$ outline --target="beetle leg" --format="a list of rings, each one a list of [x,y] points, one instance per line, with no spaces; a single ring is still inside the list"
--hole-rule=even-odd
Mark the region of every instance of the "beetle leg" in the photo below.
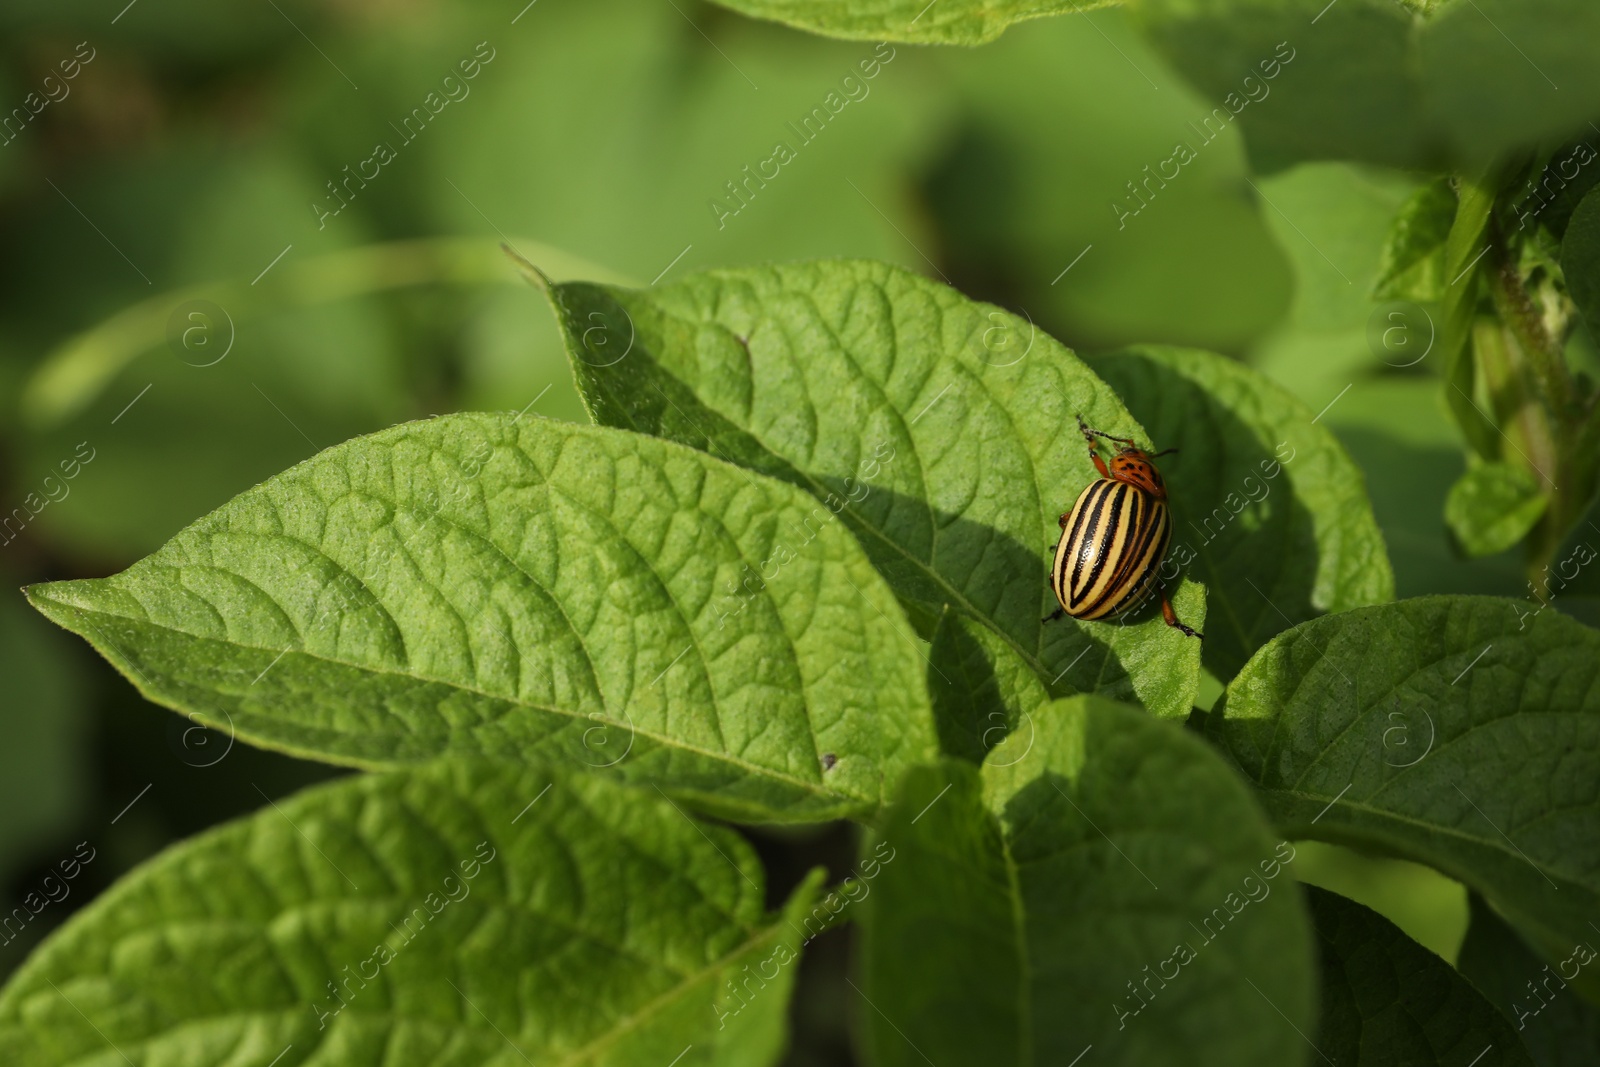
[[[1049,623],[1064,617],[1066,613],[1064,609],[1058,607],[1056,611],[1045,617],[1040,621],[1043,623]]]
[[[1189,637],[1203,639],[1203,635],[1184,624],[1178,620],[1167,596],[1164,586],[1160,589],[1162,601],[1162,614],[1166,625],[1179,630]]]
[[[1114,441],[1127,441],[1130,445],[1132,442],[1127,439],[1111,437],[1090,428],[1086,425],[1080,416],[1078,420],[1079,429],[1088,446],[1089,455],[1097,470],[1102,478],[1111,478],[1111,474],[1106,464],[1099,454],[1096,447],[1096,438],[1101,437]],[[1067,516],[1062,516],[1062,524],[1064,529]]]

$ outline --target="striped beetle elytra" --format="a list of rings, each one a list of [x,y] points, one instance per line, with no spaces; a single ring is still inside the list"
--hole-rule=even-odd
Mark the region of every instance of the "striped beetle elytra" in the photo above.
[[[1066,616],[1084,620],[1104,620],[1122,615],[1140,605],[1153,588],[1160,596],[1165,624],[1197,639],[1204,636],[1178,620],[1157,575],[1171,540],[1171,522],[1164,482],[1152,459],[1177,449],[1147,454],[1132,439],[1117,437],[1089,428],[1080,417],[1077,423],[1101,478],[1087,485],[1069,513],[1060,516],[1061,538],[1056,545],[1050,580],[1060,607],[1043,621],[1048,622]],[[1119,443],[1108,467],[1097,450],[1096,439]]]

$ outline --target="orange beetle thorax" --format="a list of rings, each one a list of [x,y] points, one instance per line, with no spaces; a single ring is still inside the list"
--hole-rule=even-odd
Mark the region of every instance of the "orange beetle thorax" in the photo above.
[[[1145,452],[1132,448],[1121,448],[1110,462],[1110,477],[1138,488],[1159,500],[1166,500],[1167,496],[1162,477]]]

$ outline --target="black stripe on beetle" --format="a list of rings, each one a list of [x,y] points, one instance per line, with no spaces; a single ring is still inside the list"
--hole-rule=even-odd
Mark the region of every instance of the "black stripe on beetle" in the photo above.
[[[1046,622],[1065,615],[1084,620],[1112,619],[1138,606],[1153,589],[1159,592],[1165,624],[1196,638],[1204,636],[1178,621],[1157,575],[1171,541],[1171,522],[1164,482],[1152,459],[1176,449],[1147,454],[1130,439],[1115,437],[1090,428],[1079,418],[1079,427],[1101,478],[1085,487],[1070,512],[1059,517],[1063,536],[1056,546],[1050,585],[1061,607]],[[1097,451],[1096,439],[1119,443],[1108,467]]]

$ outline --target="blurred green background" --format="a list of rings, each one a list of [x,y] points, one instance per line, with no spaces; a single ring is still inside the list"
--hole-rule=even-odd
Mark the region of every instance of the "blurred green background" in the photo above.
[[[809,257],[868,257],[894,261],[1016,310],[1086,354],[1141,340],[1207,347],[1252,362],[1320,412],[1364,469],[1404,597],[1433,592],[1527,593],[1512,554],[1468,563],[1450,549],[1441,518],[1444,495],[1465,464],[1427,359],[1404,369],[1372,347],[1370,286],[1388,223],[1423,176],[1327,164],[1254,175],[1232,127],[1130,216],[1130,192],[1210,108],[1111,11],[1024,23],[982,50],[886,47],[822,40],[688,0],[340,0],[319,6],[293,0],[11,0],[0,13],[0,109],[23,108],[0,153],[0,507],[49,501],[0,552],[4,586],[116,572],[234,494],[336,442],[408,419],[462,409],[525,409],[555,418],[583,419],[548,310],[497,246],[504,241],[552,274],[650,282],[706,267]],[[231,744],[147,703],[81,644],[52,629],[13,593],[1,597],[0,885],[11,908],[81,840],[97,853],[71,892],[0,949],[0,973],[13,969],[40,936],[131,865],[179,839],[337,771]],[[1374,904],[1442,955],[1457,951],[1467,912],[1461,889],[1426,870],[1308,845],[1300,875]],[[852,1006],[842,979],[849,935],[831,935],[805,965],[794,1062],[841,1062]],[[780,889],[812,862],[850,865],[849,828],[757,838]],[[874,54],[881,69],[813,141],[801,144],[790,128]],[[726,188],[785,140],[797,156],[739,206]],[[375,177],[350,184],[342,211],[331,190],[383,142],[394,149]],[[1595,622],[1594,601],[1574,594],[1557,604]],[[70,482],[50,477],[73,455],[93,455]],[[407,142],[398,127],[418,107],[428,123]],[[1593,342],[1581,334],[1574,358],[1593,365]],[[60,62],[93,54],[63,83]]]

